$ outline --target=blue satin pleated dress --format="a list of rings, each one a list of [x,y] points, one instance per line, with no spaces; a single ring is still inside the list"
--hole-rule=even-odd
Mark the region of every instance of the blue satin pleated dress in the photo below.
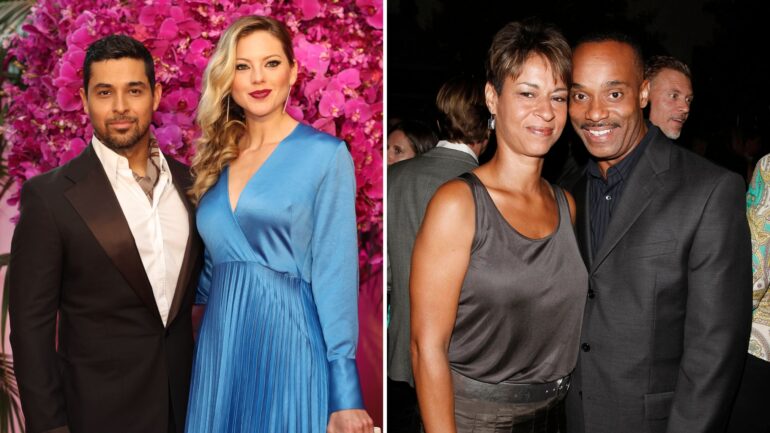
[[[186,429],[187,433],[325,432],[329,414],[337,410],[363,407],[356,368],[358,255],[355,213],[355,180],[352,160],[344,142],[300,123],[277,147],[245,186],[234,211],[230,207],[228,191],[228,169],[224,169],[217,183],[202,197],[197,214],[197,225],[206,247],[206,265],[200,279],[196,302],[206,305],[196,347]]]

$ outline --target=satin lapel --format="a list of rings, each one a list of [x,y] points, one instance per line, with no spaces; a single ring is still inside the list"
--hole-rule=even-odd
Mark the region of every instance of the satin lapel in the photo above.
[[[154,313],[160,322],[162,321],[149,279],[148,279],[132,234],[113,189],[92,147],[90,145],[83,153],[79,162],[70,166],[71,173],[67,174],[76,184],[64,193],[66,197],[81,217],[115,266],[137,295]]]
[[[592,273],[599,267],[650,203],[655,193],[663,184],[659,177],[662,165],[657,161],[669,153],[669,144],[663,144],[655,143],[654,139],[648,145],[631,174],[625,187],[619,207],[615,209],[606,231],[603,241],[590,267]]]
[[[196,259],[200,254],[201,242],[198,236],[195,223],[195,208],[187,197],[186,192],[189,186],[187,181],[190,176],[181,164],[168,163],[171,172],[174,185],[182,200],[187,211],[189,230],[188,239],[183,260],[168,317],[167,324],[167,328],[171,324],[179,312],[181,308],[196,263]]]
[[[575,198],[577,210],[576,211],[576,229],[578,242],[581,254],[587,268],[590,268],[592,258],[591,255],[591,242],[589,218],[589,206],[587,189],[588,183],[585,173],[578,181],[573,189],[573,193]]]

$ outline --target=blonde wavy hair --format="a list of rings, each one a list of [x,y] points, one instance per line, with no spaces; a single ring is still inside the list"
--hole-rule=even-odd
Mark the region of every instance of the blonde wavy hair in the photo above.
[[[196,121],[202,132],[200,137],[195,143],[196,150],[191,169],[194,179],[193,185],[188,192],[190,199],[197,205],[206,191],[216,183],[224,167],[239,155],[238,142],[246,131],[243,109],[232,100],[231,91],[236,65],[236,45],[241,38],[258,31],[266,31],[277,38],[281,43],[288,61],[293,65],[295,61],[291,36],[284,24],[270,17],[258,16],[246,16],[235,21],[221,36],[204,72],[201,98],[198,105]]]

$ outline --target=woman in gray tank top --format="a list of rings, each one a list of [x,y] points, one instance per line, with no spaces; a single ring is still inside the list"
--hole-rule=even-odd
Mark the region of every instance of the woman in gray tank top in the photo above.
[[[544,157],[563,131],[566,121],[571,51],[564,37],[554,28],[532,21],[510,23],[497,33],[489,50],[485,95],[498,145],[495,156],[486,164],[439,188],[429,205],[414,247],[410,285],[411,298],[412,362],[422,418],[427,432],[562,432],[561,403],[569,386],[569,375],[575,366],[587,284],[587,272],[579,252],[573,229],[575,204],[570,194],[540,178]]]

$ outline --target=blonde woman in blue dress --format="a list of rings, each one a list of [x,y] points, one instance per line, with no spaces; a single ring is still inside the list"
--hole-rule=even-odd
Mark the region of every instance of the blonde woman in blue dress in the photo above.
[[[234,22],[222,36],[206,69],[197,117],[202,131],[192,169],[196,179],[190,194],[198,204],[197,225],[206,247],[206,265],[200,280],[196,302],[206,305],[196,348],[186,429],[187,433],[296,432],[372,432],[372,421],[364,410],[356,368],[358,255],[355,213],[355,180],[352,160],[344,142],[296,121],[285,112],[285,104],[298,73],[290,36],[284,24],[270,18],[249,15]]]

